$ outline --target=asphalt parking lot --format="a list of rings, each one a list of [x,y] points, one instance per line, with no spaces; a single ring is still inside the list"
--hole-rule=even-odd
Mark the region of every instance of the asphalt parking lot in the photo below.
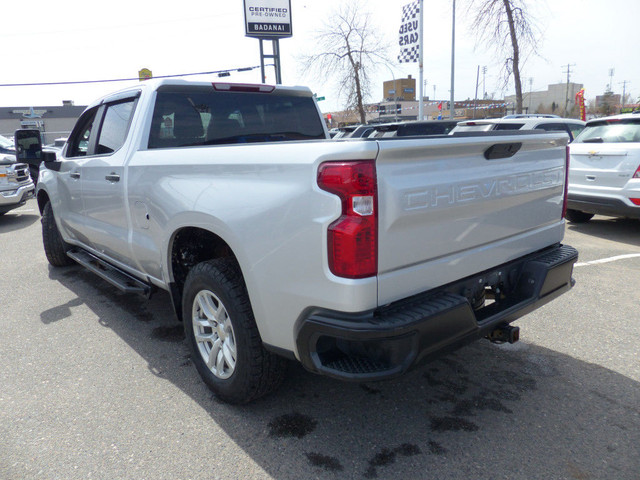
[[[48,266],[41,244],[39,215],[34,201],[0,218],[0,279],[2,286],[0,317],[0,480],[53,479],[497,479],[640,479],[640,222],[597,217],[585,225],[568,225],[565,241],[581,252],[574,274],[577,284],[570,293],[518,321],[522,341],[510,346],[478,342],[391,382],[349,384],[313,375],[293,364],[280,391],[248,406],[231,407],[216,400],[198,377],[166,294],[160,292],[150,300],[122,294],[79,266],[54,269]]]

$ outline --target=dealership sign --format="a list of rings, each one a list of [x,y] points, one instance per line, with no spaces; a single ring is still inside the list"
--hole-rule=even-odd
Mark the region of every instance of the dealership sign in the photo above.
[[[283,38],[292,36],[291,8],[291,4],[290,0],[244,0],[245,16],[246,36],[258,38]]]

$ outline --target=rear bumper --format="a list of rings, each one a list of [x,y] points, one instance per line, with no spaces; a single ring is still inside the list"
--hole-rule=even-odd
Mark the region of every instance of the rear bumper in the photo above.
[[[628,206],[625,202],[618,198],[601,197],[586,195],[580,195],[569,193],[568,198],[567,208],[584,212],[589,213],[610,216],[621,217],[640,218],[640,206]]]
[[[509,323],[541,306],[569,290],[573,285],[572,275],[573,265],[577,260],[578,252],[570,246],[558,245],[432,291],[417,295],[375,310],[356,314],[309,308],[299,319],[296,326],[296,339],[299,358],[308,370],[337,378],[360,381],[385,379],[400,375],[410,368],[436,355],[486,336],[499,325]],[[474,311],[472,305],[490,286],[498,293],[496,301]]]

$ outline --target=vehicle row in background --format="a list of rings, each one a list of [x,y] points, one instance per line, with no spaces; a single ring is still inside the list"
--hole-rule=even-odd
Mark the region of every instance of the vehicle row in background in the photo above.
[[[373,124],[350,126],[342,127],[329,131],[333,139],[349,138],[376,138],[414,136],[433,135],[442,135],[447,134],[456,126],[458,122],[454,120],[426,120],[422,121],[396,122],[391,123]]]
[[[400,136],[414,136],[452,134],[462,132],[477,132],[499,130],[531,130],[538,129],[548,131],[557,131],[566,132],[572,142],[585,126],[585,122],[576,119],[562,118],[555,115],[545,115],[519,114],[517,115],[510,115],[500,118],[457,121],[453,120],[432,120],[346,126],[330,130],[333,139],[348,138],[380,138]]]
[[[580,120],[546,115],[542,116],[532,115],[513,115],[495,119],[468,120],[459,122],[457,126],[450,133],[467,132],[492,131],[497,130],[531,130],[536,129],[548,131],[558,131],[565,132],[569,135],[570,141],[573,141],[584,128],[586,123]]]

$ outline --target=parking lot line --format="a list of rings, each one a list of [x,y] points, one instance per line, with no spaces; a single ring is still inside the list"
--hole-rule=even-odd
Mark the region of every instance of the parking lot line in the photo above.
[[[640,257],[640,252],[635,254],[628,254],[615,256],[602,259],[585,262],[581,262],[574,264],[574,267],[578,267],[594,265],[607,263],[631,258],[635,258]]]

